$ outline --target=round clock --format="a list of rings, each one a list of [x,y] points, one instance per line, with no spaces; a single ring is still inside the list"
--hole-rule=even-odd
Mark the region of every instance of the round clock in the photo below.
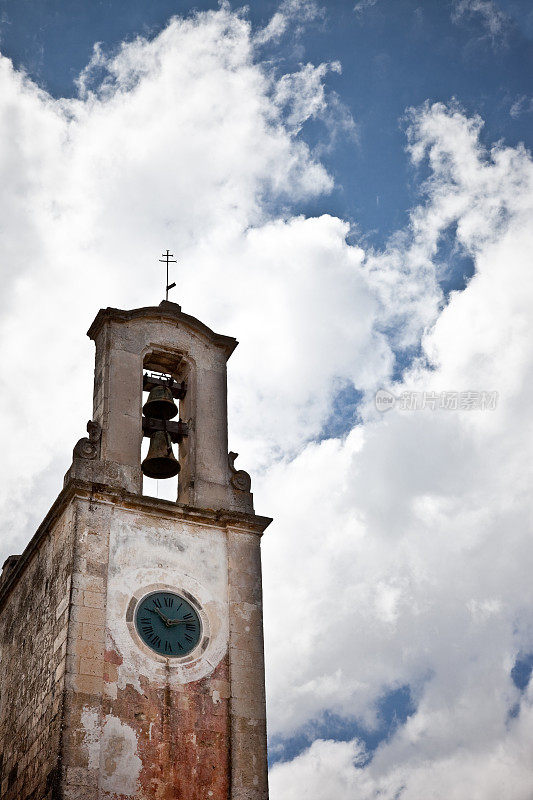
[[[200,618],[194,607],[183,597],[171,591],[154,591],[147,595],[138,603],[135,613],[135,627],[143,642],[155,652],[166,657],[182,657],[190,653],[197,645],[200,640],[202,629]]]

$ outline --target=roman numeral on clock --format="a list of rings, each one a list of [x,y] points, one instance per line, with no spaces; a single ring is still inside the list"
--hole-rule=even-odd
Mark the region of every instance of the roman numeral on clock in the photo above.
[[[184,656],[198,645],[201,628],[201,623],[195,610],[186,600],[169,592],[154,592],[145,598],[136,615],[136,628],[144,643],[154,651],[169,657]]]

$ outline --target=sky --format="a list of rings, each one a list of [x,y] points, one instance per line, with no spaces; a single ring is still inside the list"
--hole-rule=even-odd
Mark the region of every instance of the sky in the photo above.
[[[84,334],[100,307],[133,308],[160,302],[165,281],[159,254],[168,248],[179,257],[172,299],[215,330],[240,339],[229,365],[230,449],[240,452],[238,466],[252,473],[256,511],[275,517],[262,542],[271,800],[421,800],[531,800],[533,715],[533,556],[530,506],[533,374],[531,254],[533,250],[533,9],[527,0],[337,0],[288,0],[231,4],[128,0],[91,3],[0,0],[0,317],[2,461],[0,467],[0,556],[21,552],[59,491],[76,442],[91,415],[94,347]]]

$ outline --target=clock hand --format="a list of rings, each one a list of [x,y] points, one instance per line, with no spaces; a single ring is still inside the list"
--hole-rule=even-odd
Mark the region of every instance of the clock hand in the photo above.
[[[168,627],[171,623],[171,621],[157,608],[150,608],[149,611],[153,613],[157,613],[161,618],[164,622]]]
[[[177,625],[183,623],[188,623],[192,622],[192,620],[180,619],[176,620],[169,620],[168,622],[169,626],[172,626]]]

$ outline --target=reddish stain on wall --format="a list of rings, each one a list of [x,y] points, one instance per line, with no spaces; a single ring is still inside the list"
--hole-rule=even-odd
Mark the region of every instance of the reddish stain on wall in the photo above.
[[[130,686],[118,690],[117,699],[104,702],[104,713],[113,715],[136,731],[138,742],[137,754],[142,762],[139,797],[151,800],[227,800],[229,793],[230,756],[229,749],[229,700],[212,689],[229,680],[227,656],[210,675],[198,681],[180,685],[178,689],[167,687],[157,688],[141,677],[142,694]],[[120,794],[108,794],[107,797],[119,800]]]

